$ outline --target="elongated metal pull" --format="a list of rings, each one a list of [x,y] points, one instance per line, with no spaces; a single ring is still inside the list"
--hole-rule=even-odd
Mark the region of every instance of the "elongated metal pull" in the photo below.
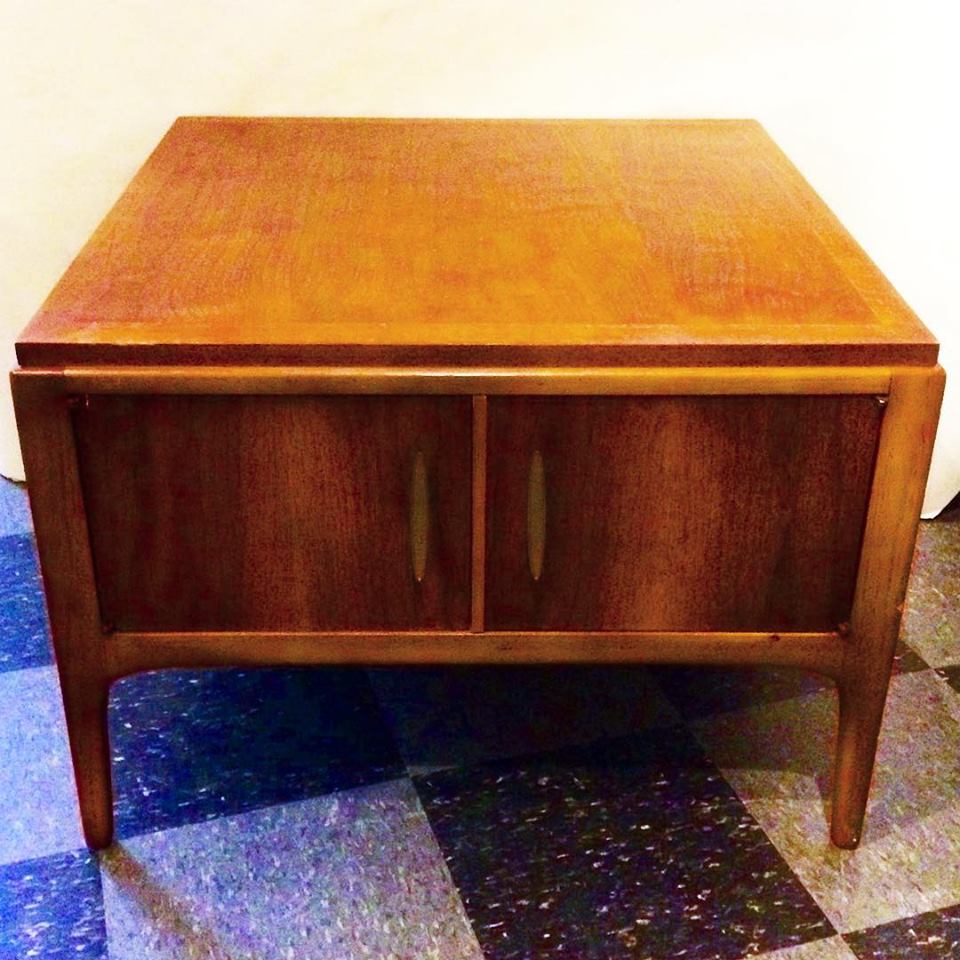
[[[429,494],[425,461],[422,451],[417,451],[413,465],[410,484],[410,510],[409,514],[410,530],[411,560],[415,579],[420,582],[424,579],[428,551],[430,518],[429,511]]]
[[[527,512],[527,537],[529,569],[533,580],[538,581],[542,574],[545,548],[546,518],[545,476],[543,459],[539,450],[535,450],[531,458],[528,479]]]

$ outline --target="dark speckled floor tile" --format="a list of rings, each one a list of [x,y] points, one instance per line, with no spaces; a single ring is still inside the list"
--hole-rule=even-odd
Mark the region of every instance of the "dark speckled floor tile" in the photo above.
[[[846,934],[845,939],[859,960],[954,960],[960,956],[960,905],[926,913],[869,929]]]
[[[22,960],[33,957],[55,960],[62,958],[81,958],[85,960],[106,960],[107,954],[103,903],[99,870],[94,856],[83,850],[21,862],[0,867],[0,960]]]
[[[954,666],[937,670],[938,674],[947,681],[950,686],[958,693],[960,693],[960,666]]]
[[[53,661],[47,626],[45,607],[32,537],[27,534],[0,537],[0,672],[47,665]]]
[[[403,766],[363,671],[346,669],[265,669],[257,670],[164,671],[128,678],[115,685],[111,694],[110,720],[114,759],[115,797],[118,836],[125,837],[401,776]]]
[[[757,960],[856,960],[855,956],[843,939],[839,936],[834,936],[793,947],[762,954]]]
[[[827,937],[835,931],[715,767],[706,758],[683,727],[672,727],[633,737],[606,741],[516,760],[434,773],[414,780],[486,956],[492,960],[547,957],[732,959]]]
[[[930,669],[930,665],[923,658],[920,653],[907,644],[904,640],[900,639],[897,644],[894,661],[893,671],[895,675]]]

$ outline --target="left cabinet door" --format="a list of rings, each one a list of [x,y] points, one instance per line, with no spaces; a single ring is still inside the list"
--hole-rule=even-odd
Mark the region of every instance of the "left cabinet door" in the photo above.
[[[74,407],[73,424],[102,616],[107,629],[149,631],[465,629],[470,621],[471,409],[470,397],[369,396],[94,396]]]

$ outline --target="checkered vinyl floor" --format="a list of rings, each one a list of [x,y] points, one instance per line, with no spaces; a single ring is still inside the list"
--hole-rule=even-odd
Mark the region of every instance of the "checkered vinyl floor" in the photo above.
[[[115,685],[110,704],[118,842],[96,856],[83,846],[24,493],[0,481],[0,958],[406,958],[639,958],[825,960],[844,958],[960,958],[960,511],[923,525],[863,844],[857,852],[839,852],[828,843],[829,762],[835,717],[834,691],[811,678],[786,672],[627,668],[286,669],[162,672],[129,678]]]

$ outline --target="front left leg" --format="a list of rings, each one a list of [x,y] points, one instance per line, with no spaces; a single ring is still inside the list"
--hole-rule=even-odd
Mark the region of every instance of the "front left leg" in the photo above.
[[[60,671],[60,682],[84,836],[89,847],[98,850],[109,846],[113,838],[113,811],[111,777],[111,761],[107,720],[109,682],[101,676],[85,674],[66,664]]]

